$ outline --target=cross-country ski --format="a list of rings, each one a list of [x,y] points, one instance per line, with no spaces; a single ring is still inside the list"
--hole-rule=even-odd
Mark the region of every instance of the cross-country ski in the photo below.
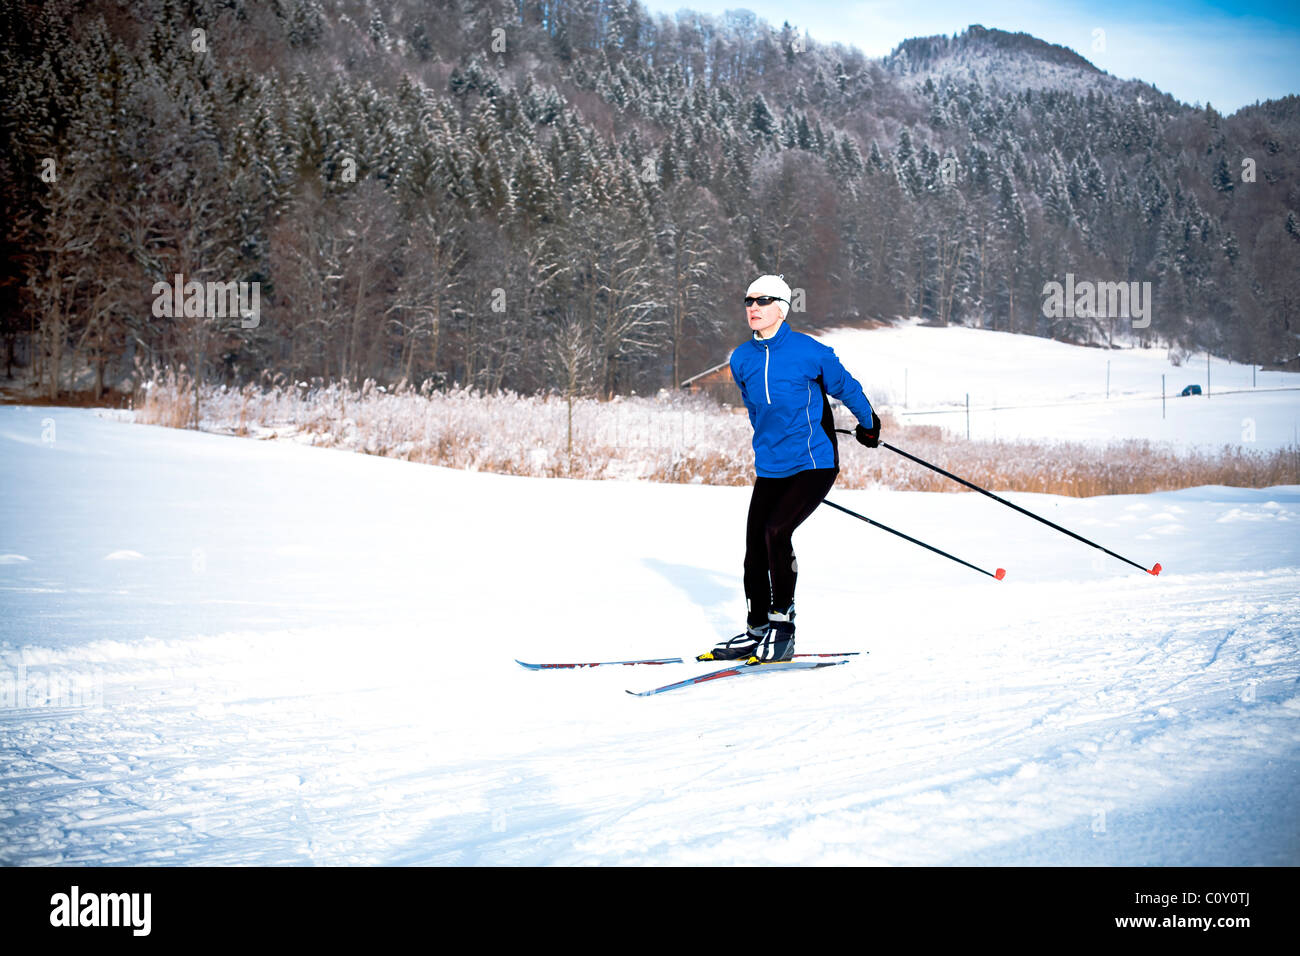
[[[822,662],[804,661],[789,661],[752,665],[743,663],[644,691],[626,691],[633,696],[652,696],[671,691],[734,677],[763,675],[796,670],[808,670],[824,668],[849,663],[845,661],[826,661]]]
[[[519,665],[529,670],[574,669],[615,666],[660,665],[684,663],[684,659],[679,657],[670,658],[574,663],[532,663],[516,660]],[[823,658],[857,656],[865,652],[851,651],[845,652],[795,653],[793,658]]]
[[[673,658],[576,663],[531,663],[515,660],[522,667],[532,670],[561,669],[576,669],[613,666],[660,665],[682,663],[683,659],[679,657]]]

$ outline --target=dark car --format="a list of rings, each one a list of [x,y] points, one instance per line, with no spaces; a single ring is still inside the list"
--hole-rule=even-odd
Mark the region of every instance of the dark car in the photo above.
[[[1202,394],[1202,388],[1197,384],[1190,384],[1184,388],[1181,393],[1181,396],[1200,395]]]

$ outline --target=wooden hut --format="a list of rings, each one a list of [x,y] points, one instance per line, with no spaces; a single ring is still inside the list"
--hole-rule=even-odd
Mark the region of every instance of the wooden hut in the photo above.
[[[717,401],[738,407],[742,404],[740,394],[731,376],[729,361],[725,361],[681,382],[682,388],[694,392],[702,391],[710,395]]]

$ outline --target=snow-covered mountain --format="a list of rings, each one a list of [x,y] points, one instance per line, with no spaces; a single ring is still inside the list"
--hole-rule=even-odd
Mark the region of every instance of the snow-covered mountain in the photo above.
[[[984,89],[1008,92],[1027,90],[1060,90],[1085,95],[1090,90],[1119,94],[1131,98],[1142,97],[1146,103],[1161,97],[1173,105],[1174,101],[1148,84],[1114,77],[1071,49],[1042,40],[1027,33],[1016,33],[971,24],[966,31],[954,36],[939,35],[906,39],[883,59],[883,65],[907,86],[920,87],[929,82],[939,86],[945,81],[961,85],[972,83]]]

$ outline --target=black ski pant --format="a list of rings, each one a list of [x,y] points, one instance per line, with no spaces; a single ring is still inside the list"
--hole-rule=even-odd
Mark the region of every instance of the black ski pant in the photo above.
[[[748,513],[744,570],[744,585],[747,601],[749,626],[767,622],[769,610],[785,611],[793,602],[797,576],[797,566],[792,544],[792,533],[819,505],[834,483],[838,469],[808,469],[783,478],[756,477]]]

